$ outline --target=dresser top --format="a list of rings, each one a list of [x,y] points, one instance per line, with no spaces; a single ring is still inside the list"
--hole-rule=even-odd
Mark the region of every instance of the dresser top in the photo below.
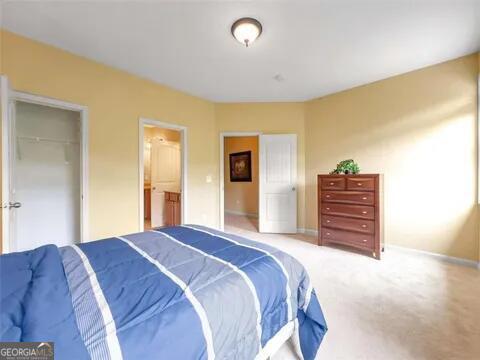
[[[319,174],[318,176],[319,178],[324,177],[377,177],[381,175],[379,174],[365,174],[361,173],[363,174]]]

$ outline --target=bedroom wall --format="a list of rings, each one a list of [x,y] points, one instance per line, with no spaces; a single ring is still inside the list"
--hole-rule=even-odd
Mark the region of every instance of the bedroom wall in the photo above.
[[[329,171],[340,159],[354,157],[360,164],[363,171],[378,171],[386,174],[386,239],[388,243],[476,260],[480,258],[480,235],[476,201],[476,157],[475,146],[476,82],[480,67],[480,53],[304,103],[268,103],[214,104],[49,46],[0,30],[0,72],[8,75],[15,89],[86,105],[89,109],[90,164],[89,185],[90,199],[89,214],[91,239],[136,231],[138,227],[138,117],[142,116],[188,126],[189,198],[188,220],[214,226],[218,225],[218,133],[228,131],[261,131],[265,133],[296,133],[298,137],[298,170],[299,178],[298,215],[300,228],[316,229],[316,173]],[[212,183],[205,182],[207,175],[212,177]],[[438,155],[431,159],[431,148]]]
[[[3,58],[3,73],[9,77],[14,89],[89,106],[89,205],[90,239],[138,231],[138,196],[139,174],[138,167],[138,118],[143,117],[188,126],[188,221],[214,226],[218,225],[218,146],[211,140],[216,138],[215,109],[212,103],[177,91],[41,43],[4,31],[2,48]],[[206,183],[207,176],[212,176],[212,182]]]
[[[226,212],[240,213],[258,217],[258,193],[259,189],[258,176],[258,136],[252,136],[250,137],[226,137],[224,144],[224,208]],[[235,153],[245,151],[251,151],[252,178],[252,182],[230,182],[230,173],[229,154]]]
[[[479,92],[477,100],[478,104],[477,109],[477,114],[480,125],[480,51],[477,55],[478,61],[478,86],[477,91]],[[478,242],[478,256],[479,264],[478,266],[480,270],[480,207],[478,207],[477,206],[478,216],[478,235],[479,233]],[[477,178],[479,184],[480,182],[480,169],[477,169]],[[480,154],[480,147],[479,143],[480,139],[478,137],[477,140],[477,147]],[[477,187],[477,192],[480,191],[480,188]],[[479,197],[480,198],[480,194],[477,194]],[[477,202],[479,202],[479,206],[480,206],[480,201]]]
[[[337,161],[353,157],[359,164],[363,173],[381,173],[385,174],[385,239],[387,243],[473,260],[479,260],[477,193],[477,152],[476,148],[477,120],[477,81],[479,65],[478,55],[475,54],[308,102],[306,108],[306,200],[307,228],[317,229],[316,174],[332,171]]]
[[[298,227],[302,229],[305,223],[305,189],[304,185],[305,163],[305,120],[304,103],[223,103],[215,105],[217,130],[217,133],[224,132],[241,132],[258,131],[267,134],[297,134],[298,148],[297,152],[298,156],[297,160],[298,184],[297,212],[298,216]],[[216,145],[219,149],[218,139],[217,135]]]
[[[0,76],[1,75],[3,74],[3,34],[0,26]],[[4,253],[3,252],[2,245],[3,244],[2,239],[2,232],[0,231],[0,254]],[[0,25],[1,27],[2,20],[1,7],[0,5]],[[0,217],[0,229],[2,228],[2,223],[3,219],[1,215]],[[2,140],[0,135],[0,154],[1,156],[1,152],[2,146],[1,148]],[[2,203],[3,205],[1,190],[0,193],[0,203]],[[0,155],[0,168],[2,168],[2,158]],[[0,188],[2,188],[2,180],[0,176]],[[0,114],[2,110],[1,102],[0,100]]]
[[[1,29],[1,12],[0,14],[0,74],[2,74],[3,58],[3,31]],[[1,7],[0,10],[1,11]]]

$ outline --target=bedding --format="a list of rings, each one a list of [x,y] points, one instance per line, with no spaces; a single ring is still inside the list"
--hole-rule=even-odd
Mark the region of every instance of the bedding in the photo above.
[[[314,359],[327,329],[323,314],[307,273],[300,263],[285,253],[265,244],[197,225],[187,225],[149,231],[59,248],[49,245],[34,250],[0,256],[0,341],[54,341],[56,359],[266,359],[290,336],[300,359]]]

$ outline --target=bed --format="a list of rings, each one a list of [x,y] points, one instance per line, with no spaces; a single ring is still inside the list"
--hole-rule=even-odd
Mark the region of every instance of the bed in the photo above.
[[[59,248],[50,244],[30,251],[0,255],[0,341],[53,341],[56,359],[267,359],[285,342],[290,339],[300,359],[314,359],[327,329],[323,314],[308,275],[300,263],[285,253],[267,245],[198,225],[186,225],[159,229]]]

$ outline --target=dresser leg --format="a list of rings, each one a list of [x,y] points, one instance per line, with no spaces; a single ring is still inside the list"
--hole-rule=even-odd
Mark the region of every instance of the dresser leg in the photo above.
[[[318,237],[318,239],[317,243],[319,246],[323,246],[323,241],[322,237]]]

